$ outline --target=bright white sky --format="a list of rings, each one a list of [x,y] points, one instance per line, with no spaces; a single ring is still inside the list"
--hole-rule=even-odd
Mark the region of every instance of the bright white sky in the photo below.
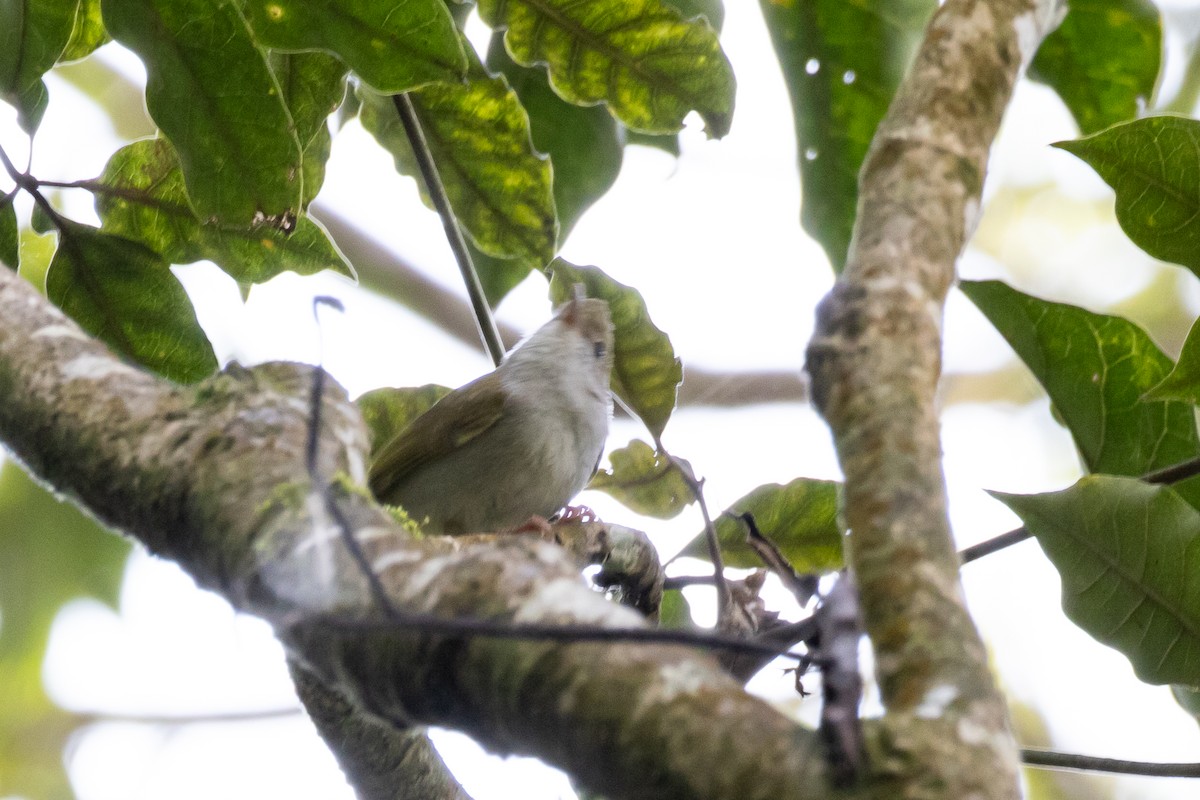
[[[655,321],[668,332],[685,363],[716,369],[800,369],[816,303],[833,282],[821,249],[800,232],[791,111],[757,7],[730,3],[723,39],[741,86],[733,130],[722,142],[707,142],[696,123],[683,134],[683,159],[631,146],[618,185],[585,216],[562,253],[568,260],[597,265],[643,292]],[[139,556],[131,563],[119,614],[83,601],[65,611],[54,630],[46,676],[54,696],[68,707],[120,714],[192,714],[285,708],[295,704],[279,647],[261,622],[234,614],[224,602],[195,588],[174,566]],[[1200,731],[1161,688],[1140,684],[1122,656],[1098,644],[1065,620],[1060,610],[1058,578],[1032,542],[966,567],[965,590],[1009,692],[1043,712],[1060,749],[1135,759],[1183,761],[1200,759]],[[994,159],[987,195],[1022,190],[1044,192],[1047,207],[1084,209],[1070,218],[1017,215],[999,247],[968,252],[961,265],[965,277],[1001,276],[1043,297],[1099,308],[1135,293],[1166,270],[1189,297],[1198,296],[1194,277],[1156,264],[1115,231],[1107,188],[1073,157],[1045,145],[1075,135],[1070,119],[1049,90],[1022,85]],[[255,291],[243,307],[233,283],[208,264],[180,269],[220,356],[248,362],[285,358],[315,361],[320,351],[308,301],[316,294],[335,294],[347,305],[345,315],[324,315],[325,364],[355,395],[380,385],[460,384],[490,368],[481,351],[465,348],[405,311],[333,277],[283,277]],[[260,722],[162,727],[132,723],[98,725],[75,743],[68,762],[81,800],[227,797],[350,798],[351,792],[306,719],[297,715]],[[1066,487],[1080,474],[1069,437],[1051,418],[1045,400],[1024,407],[953,405],[943,419],[952,518],[961,545],[1014,528],[1017,520],[982,490],[1029,492]],[[829,436],[811,409],[769,404],[735,411],[691,410],[676,413],[664,441],[706,476],[709,506],[720,509],[762,482],[838,475]],[[391,161],[355,123],[337,135],[321,203],[337,208],[446,285],[458,290],[457,274],[436,218],[419,204],[412,181],[391,176]],[[70,86],[50,76],[51,105],[38,140],[33,172],[40,177],[70,179],[95,176],[118,144],[107,120]],[[571,797],[564,778],[528,760],[484,757],[464,737],[445,735],[437,739],[476,799]],[[982,371],[1007,363],[1012,353],[967,302],[955,295],[946,312],[946,371]],[[646,528],[668,555],[700,527],[693,511],[670,523],[639,519],[601,495],[584,498],[606,518]],[[543,280],[532,277],[500,307],[500,317],[531,331],[549,315]],[[1179,780],[1122,780],[1122,798],[1194,798],[1198,785]],[[768,670],[751,687],[812,720],[817,700],[796,704],[787,678]],[[20,162],[26,148],[9,109],[0,107],[0,143]],[[92,219],[89,197],[68,198],[67,210],[80,220]],[[622,446],[639,431],[617,420],[609,446]],[[109,46],[101,56],[137,72],[137,60]]]

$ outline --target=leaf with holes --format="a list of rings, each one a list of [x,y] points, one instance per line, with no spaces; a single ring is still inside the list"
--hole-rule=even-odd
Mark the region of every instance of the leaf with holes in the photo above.
[[[1162,61],[1162,24],[1159,13],[1150,0],[1071,0],[1066,18],[1042,43],[1029,69],[1029,77],[1052,87],[1060,96],[1085,134],[1093,133],[1114,124],[1135,118],[1152,97]]]
[[[60,218],[58,222],[60,241],[46,278],[47,297],[84,328],[122,354],[172,380],[183,383],[194,382],[212,373],[218,365],[211,346],[199,325],[189,298],[163,258],[140,243]]]
[[[373,390],[362,395],[355,401],[362,413],[371,436],[371,456],[375,455],[382,446],[388,443],[439,400],[451,391],[448,387],[432,384],[427,384],[419,387],[409,388],[395,388],[387,387]]]
[[[1052,145],[1072,153],[1088,163],[1115,190],[1117,221],[1132,241],[1153,257],[1182,265],[1200,276],[1200,197],[1195,190],[1200,181],[1200,121],[1159,115],[1114,126],[1087,138],[1056,143]]]
[[[1150,485],[1135,479],[1097,475],[1085,477],[1068,490],[1040,495],[993,494],[1019,515],[1061,575],[1064,610],[1069,618],[1095,638],[1127,655],[1140,679],[1153,684],[1177,684],[1200,689],[1200,582],[1193,578],[1200,573],[1200,512],[1168,487]]]
[[[243,228],[274,227],[290,233],[301,207],[301,146],[264,55],[252,40],[237,6],[229,0],[104,0],[104,23],[114,38],[137,53],[147,67],[146,104],[153,119],[178,152],[189,195],[200,217]]]
[[[611,378],[612,389],[644,423],[656,439],[661,435],[675,406],[679,384],[682,380],[682,366],[675,354],[668,335],[653,324],[644,301],[638,291],[616,281],[595,266],[577,266],[557,258],[549,267],[552,274],[550,289],[551,299],[557,304],[570,299],[575,284],[584,284],[588,297],[603,299],[608,302],[614,329],[614,360]]]
[[[291,236],[268,226],[257,230],[215,221],[201,223],[189,204],[183,178],[174,149],[165,139],[139,140],[115,152],[99,178],[86,185],[95,195],[97,212],[102,222],[102,231],[145,244],[171,263],[181,264],[210,259],[239,282],[260,283],[286,271],[309,275],[327,269],[352,277],[355,273],[321,227],[307,215],[300,217]]]
[[[1191,406],[1177,401],[1159,401],[1143,397],[1166,377],[1174,366],[1142,329],[1120,317],[1096,314],[1074,306],[1049,302],[1019,292],[998,281],[963,281],[960,288],[1002,334],[1045,389],[1073,438],[1088,472],[1138,476],[1200,455],[1200,444]],[[1200,483],[1190,481],[1176,487],[1189,501],[1200,505]]]
[[[703,18],[684,20],[679,10],[659,0],[599,0],[583,3],[572,0],[481,0],[478,6],[481,17],[495,29],[506,29],[505,43],[514,60],[523,65],[547,64],[552,85],[563,98],[579,106],[605,102],[616,118],[632,129],[655,133],[671,133],[680,129],[687,112],[698,111],[710,136],[720,137],[729,131],[734,101],[735,78],[711,25]]]
[[[403,3],[381,3],[368,0],[249,0],[244,6],[248,20],[259,42],[271,48],[288,51],[322,50],[335,53],[365,81],[381,93],[400,93],[434,82],[460,81],[468,65],[452,18],[443,0],[407,0]]]
[[[885,114],[925,24],[937,6],[936,0],[864,0],[850,4],[841,0],[809,0],[784,3],[760,0],[791,100],[799,158],[802,192],[801,219],[804,229],[823,246],[834,270],[840,272],[846,258],[857,206],[858,174],[878,124]]]
[[[745,523],[728,515],[752,514],[759,531],[776,546],[796,571],[802,573],[827,573],[843,567],[843,530],[838,518],[840,483],[799,477],[786,485],[766,484],[758,487],[732,504],[727,511],[714,521],[723,556],[727,565],[744,568],[763,567],[763,562],[748,544]],[[705,537],[700,533],[680,554],[707,560],[708,549]]]
[[[632,440],[626,447],[612,451],[609,455],[610,468],[601,468],[592,479],[587,488],[605,492],[636,513],[663,519],[673,518],[694,501],[691,491],[679,472],[666,457],[654,450],[652,446],[640,440]]]
[[[557,223],[551,188],[552,180],[549,162],[533,150],[527,117],[516,95],[502,78],[478,77],[465,84],[439,84],[414,91],[409,95],[454,211],[475,245],[484,252],[500,258],[528,258],[544,264],[552,258],[556,248]],[[393,157],[398,171],[407,175],[418,175],[409,142],[391,98],[360,90],[362,124]]]

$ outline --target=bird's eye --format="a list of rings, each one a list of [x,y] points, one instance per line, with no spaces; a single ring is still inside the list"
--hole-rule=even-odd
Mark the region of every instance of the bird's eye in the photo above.
[[[606,346],[605,342],[601,341],[596,341],[594,344],[594,354],[597,359],[604,357],[606,350]]]

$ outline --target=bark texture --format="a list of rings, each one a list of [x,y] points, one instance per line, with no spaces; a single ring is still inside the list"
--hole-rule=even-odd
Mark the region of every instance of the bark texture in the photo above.
[[[423,628],[421,619],[467,618],[510,623],[645,627],[638,613],[607,601],[582,582],[576,561],[555,544],[521,536],[473,542],[409,535],[362,490],[367,438],[357,410],[335,384],[324,391],[315,470],[309,469],[306,447],[314,371],[291,363],[232,369],[194,387],[170,385],[118,360],[9,270],[0,270],[0,440],[35,474],[156,553],[179,562],[199,583],[273,624],[297,670],[327,692],[306,692],[308,703],[346,704],[361,718],[356,724],[320,724],[352,776],[365,763],[369,779],[387,781],[387,765],[354,742],[400,752],[412,742],[382,735],[389,725],[400,736],[429,723],[461,729],[495,751],[536,755],[572,773],[583,786],[612,798],[759,798],[831,796],[817,737],[740,688],[711,658],[686,647],[632,643],[571,643],[446,634]],[[390,613],[342,539],[346,528],[379,579]],[[377,784],[363,783],[363,797],[378,797]],[[444,776],[433,776],[431,785],[448,786]]]
[[[897,798],[1017,798],[1017,752],[1007,725],[1004,700],[990,679],[986,650],[963,604],[947,511],[935,395],[940,374],[941,329],[944,300],[955,279],[955,263],[978,216],[988,153],[1015,83],[1043,37],[1058,23],[1059,11],[1051,0],[949,0],[934,16],[915,62],[878,131],[861,173],[857,219],[845,272],[819,309],[817,330],[807,352],[815,402],[832,427],[845,479],[845,511],[850,530],[849,557],[860,590],[865,624],[877,657],[877,672],[887,713],[872,754],[876,771],[895,778]]]

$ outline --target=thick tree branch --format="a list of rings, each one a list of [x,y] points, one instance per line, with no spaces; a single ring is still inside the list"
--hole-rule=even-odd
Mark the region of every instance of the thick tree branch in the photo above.
[[[335,384],[325,390],[315,484],[305,461],[312,368],[279,363],[249,370],[234,368],[193,388],[170,385],[119,361],[11,272],[0,270],[0,438],[36,475],[79,501],[106,523],[137,538],[154,552],[177,561],[203,585],[273,624],[296,666],[368,719],[405,730],[433,723],[463,730],[493,750],[537,755],[569,771],[587,787],[610,797],[775,798],[833,797],[816,737],[741,689],[710,657],[669,644],[532,641],[391,629],[358,565],[348,555],[327,506],[330,494],[399,612],[517,624],[589,624],[608,628],[644,626],[638,613],[606,601],[582,582],[576,564],[556,545],[524,536],[477,543],[408,535],[361,489],[368,443],[359,415]],[[330,618],[355,620],[369,625],[330,626]]]
[[[963,605],[947,513],[936,402],[940,363],[943,304],[955,277],[955,263],[978,216],[988,152],[1017,79],[1043,37],[1057,24],[1060,12],[1052,0],[950,0],[934,15],[914,64],[878,130],[862,170],[856,224],[844,274],[818,311],[818,328],[807,352],[815,402],[832,428],[844,474],[849,558],[860,590],[866,630],[873,643],[886,715],[887,751],[875,754],[877,770],[895,771],[905,797],[1017,798],[1017,752],[1008,728],[1004,701],[989,676],[986,650]]]

